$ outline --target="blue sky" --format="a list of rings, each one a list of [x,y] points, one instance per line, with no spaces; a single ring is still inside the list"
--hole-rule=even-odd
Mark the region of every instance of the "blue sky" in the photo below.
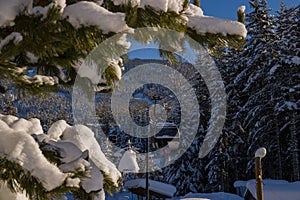
[[[249,0],[200,0],[201,6],[203,10],[205,15],[236,20],[237,18],[236,12],[238,7],[242,5],[246,5],[246,13],[250,11],[251,9],[249,5]],[[273,9],[272,14],[280,8],[280,4],[281,0],[267,0],[269,7]],[[285,3],[287,7],[299,5],[299,0],[284,0]]]
[[[200,0],[201,6],[203,10],[205,15],[228,19],[237,20],[237,14],[236,14],[238,6],[245,5],[246,7],[246,13],[250,11],[251,9],[249,5],[249,0]],[[141,51],[130,52],[128,55],[131,58],[154,59],[159,59],[160,57],[159,53],[156,46],[151,46],[151,45],[146,48],[145,48]],[[269,8],[273,8],[272,14],[275,14],[275,10],[276,11],[280,8],[280,4],[281,0],[269,0],[268,2]],[[286,6],[289,7],[299,5],[299,0],[284,0]]]

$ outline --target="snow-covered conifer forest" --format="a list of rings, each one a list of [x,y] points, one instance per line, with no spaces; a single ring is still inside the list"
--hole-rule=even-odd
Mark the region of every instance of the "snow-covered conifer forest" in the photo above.
[[[190,146],[176,161],[165,167],[150,172],[150,179],[174,185],[176,189],[175,196],[183,196],[189,193],[236,192],[233,183],[237,180],[248,180],[254,178],[254,152],[263,145],[267,150],[266,157],[262,159],[264,178],[287,180],[291,182],[300,181],[300,143],[300,60],[299,29],[300,5],[287,8],[283,2],[275,15],[271,14],[266,0],[251,0],[247,6],[250,11],[245,14],[245,6],[237,7],[237,21],[217,18],[205,15],[205,8],[201,8],[200,1],[190,2],[186,0],[54,0],[0,0],[0,176],[0,198],[13,199],[61,199],[66,198],[85,199],[106,199],[113,193],[123,190],[123,181],[146,176],[142,173],[121,173],[126,166],[117,165],[123,155],[131,153],[138,165],[134,164],[135,171],[145,169],[145,157],[135,157],[135,151],[147,152],[145,139],[131,136],[123,131],[114,119],[110,100],[112,92],[117,88],[122,76],[137,66],[149,63],[158,63],[176,70],[186,77],[192,86],[198,100],[200,117],[197,133]],[[159,32],[155,35],[139,34],[139,28],[147,27],[169,29],[191,38],[206,48],[221,74],[227,97],[225,124],[216,145],[204,158],[199,158],[199,150],[210,125],[211,107],[210,93],[203,78],[187,60],[178,58],[177,52],[184,46],[182,38],[172,38],[168,48],[173,48],[175,52],[167,52],[159,41],[164,40],[170,41],[170,37]],[[149,123],[149,111],[152,104],[158,104],[167,110],[166,121],[179,124],[181,119],[180,103],[171,92],[158,85],[150,83],[138,89],[132,95],[136,98],[129,107],[135,122],[142,126]],[[80,85],[84,95],[90,87],[94,96],[96,116],[83,115],[74,119],[74,104],[73,87],[78,79],[83,79],[88,86]],[[157,44],[160,58],[138,59],[131,55],[130,48],[133,42],[145,45],[152,43]],[[98,74],[89,69],[85,60],[96,46],[115,36],[115,43],[97,54],[100,65],[96,66]],[[155,159],[150,159],[150,168],[155,168]],[[85,105],[81,105],[80,112],[88,110]],[[171,75],[165,78],[177,84]],[[124,151],[116,152],[113,145]],[[137,98],[144,98],[143,102],[137,102]],[[183,143],[185,136],[179,136]]]

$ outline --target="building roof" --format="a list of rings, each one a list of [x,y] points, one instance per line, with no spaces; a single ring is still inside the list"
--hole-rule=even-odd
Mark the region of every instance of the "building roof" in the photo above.
[[[150,194],[159,198],[164,198],[173,197],[176,191],[176,188],[172,185],[156,181],[152,180],[149,180],[149,186]],[[146,181],[145,179],[136,179],[132,180],[126,181],[124,187],[136,194],[141,195],[145,195]]]

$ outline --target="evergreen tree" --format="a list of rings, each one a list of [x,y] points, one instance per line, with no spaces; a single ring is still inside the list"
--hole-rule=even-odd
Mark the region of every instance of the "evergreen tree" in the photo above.
[[[227,120],[231,122],[226,124],[225,128],[229,133],[236,134],[241,138],[239,147],[240,155],[238,155],[238,168],[245,170],[245,161],[249,160],[247,170],[248,174],[241,173],[237,178],[240,179],[248,179],[253,177],[254,167],[253,158],[253,154],[256,149],[261,146],[267,147],[269,152],[267,156],[264,160],[264,176],[272,178],[292,180],[297,180],[298,177],[299,153],[295,151],[298,145],[298,134],[295,130],[299,122],[299,118],[296,111],[298,106],[299,93],[297,89],[297,79],[299,79],[299,56],[299,46],[296,41],[299,36],[299,6],[295,8],[285,9],[283,2],[276,18],[268,14],[269,10],[265,1],[251,1],[250,4],[254,10],[247,15],[247,23],[248,37],[241,52],[234,49],[228,48],[223,55],[222,65],[224,69],[220,69],[224,75],[228,97],[228,109]],[[289,172],[293,171],[293,175]]]
[[[124,1],[120,4],[116,1],[111,0],[97,1],[80,1],[76,0],[56,1],[33,0],[35,1],[8,1],[1,4],[0,23],[0,63],[1,79],[13,80],[21,89],[38,89],[43,86],[51,86],[61,84],[73,84],[77,75],[80,62],[90,54],[96,46],[117,33],[124,31],[130,32],[134,29],[145,27],[156,27],[169,29],[184,33],[210,49],[214,54],[219,46],[229,45],[236,46],[245,36],[244,25],[238,22],[231,23],[238,31],[225,35],[223,31],[219,33],[202,32],[188,23],[186,19],[192,15],[196,18],[200,17],[201,9],[197,7],[199,13],[193,13],[195,8],[190,6],[188,0],[180,1],[179,11],[169,6],[165,10],[150,3],[143,6],[136,5],[136,1]],[[1,165],[0,170],[8,173],[0,179],[12,184],[16,182],[21,191],[25,189],[29,194],[31,198],[48,198],[51,194],[46,193],[42,185],[23,169],[1,157]],[[105,87],[105,91],[113,89],[115,81],[120,79],[120,69],[122,62],[120,58],[115,58],[115,54],[125,55],[127,51],[125,45],[119,44],[97,56],[104,61],[101,77],[105,82],[90,82],[97,86]],[[202,186],[197,184],[202,175],[201,171],[197,170],[197,176],[193,178],[195,169],[199,167],[199,159],[188,164],[183,159],[180,166],[187,167],[188,173],[183,185],[183,192],[202,190]],[[105,173],[104,178],[104,190],[109,191],[115,187]],[[80,191],[75,195],[84,199],[91,199],[96,195]],[[145,44],[151,36],[143,35],[135,39]],[[186,154],[188,159],[192,158],[197,153],[197,147]],[[111,22],[105,23],[110,17],[115,17],[116,26],[108,26]],[[167,55],[169,59],[174,61],[174,54],[161,54]],[[87,17],[87,10],[97,14]],[[29,183],[33,183],[37,187],[27,188]],[[101,20],[93,20],[93,16],[97,19],[102,16]],[[1,92],[5,92],[6,88],[1,87]],[[63,193],[70,188],[63,188]],[[12,165],[11,170],[5,170]],[[52,158],[46,157],[53,162]]]
[[[205,191],[205,187],[207,182],[205,178],[204,164],[203,160],[195,157],[195,155],[198,155],[200,144],[201,138],[197,138],[192,144],[188,150],[177,160],[173,163],[167,167],[163,169],[163,174],[168,175],[164,177],[164,181],[165,181],[175,186],[177,190],[176,196],[181,196],[186,194],[190,192],[196,193]]]
[[[216,63],[222,76],[226,90],[227,98],[226,120],[224,126],[222,133],[218,142],[212,151],[208,154],[208,162],[205,168],[207,173],[208,183],[206,187],[206,191],[214,191],[233,192],[233,188],[232,186],[235,180],[246,179],[244,171],[245,171],[245,157],[246,153],[245,148],[246,135],[245,132],[241,126],[241,119],[235,117],[240,108],[240,103],[243,99],[240,92],[235,85],[234,81],[239,71],[238,72],[242,51],[242,47],[238,49],[230,48],[223,49],[222,58],[216,59]]]
[[[299,180],[299,162],[298,142],[299,134],[296,130],[299,125],[299,114],[296,109],[299,109],[299,75],[299,64],[300,66],[299,57],[300,49],[298,40],[299,36],[299,23],[300,11],[299,6],[295,8],[294,7],[287,9],[282,2],[280,11],[278,11],[277,24],[277,34],[279,38],[277,45],[278,53],[278,63],[272,68],[270,72],[273,76],[273,89],[276,96],[276,104],[274,108],[277,118],[280,119],[279,129],[282,136],[281,139],[285,142],[283,147],[288,156],[284,161],[290,163],[291,169],[284,169],[283,172],[288,171],[294,172],[290,175],[285,173],[285,178],[296,181]]]
[[[267,6],[267,2],[264,0],[254,0],[249,3],[254,10],[247,15],[247,27],[250,38],[245,43],[245,47],[238,64],[241,71],[234,80],[237,90],[239,90],[241,99],[239,104],[241,107],[235,116],[242,119],[241,124],[248,134],[247,140],[249,147],[248,154],[252,155],[258,147],[264,145],[271,152],[278,148],[276,137],[272,136],[278,134],[273,132],[273,127],[278,126],[274,116],[273,106],[274,104],[272,90],[271,91],[272,83],[269,79],[268,75],[270,68],[276,60],[277,54],[273,47],[273,43],[276,39],[273,15],[272,17],[269,13],[270,10]],[[276,153],[270,153],[264,162],[268,162],[268,158],[276,157]],[[249,164],[249,172],[253,171],[253,159]],[[267,177],[270,174],[266,174]]]

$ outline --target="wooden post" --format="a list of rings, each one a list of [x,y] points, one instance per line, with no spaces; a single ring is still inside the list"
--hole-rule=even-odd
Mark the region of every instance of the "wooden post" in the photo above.
[[[262,175],[262,171],[261,158],[259,157],[255,157],[255,167],[256,183],[256,192],[257,200],[264,200],[263,188]]]

